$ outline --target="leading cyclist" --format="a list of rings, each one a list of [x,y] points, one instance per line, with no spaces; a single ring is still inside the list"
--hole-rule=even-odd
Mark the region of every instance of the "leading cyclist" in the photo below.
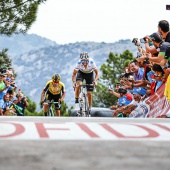
[[[43,106],[44,115],[47,116],[48,106],[49,108],[48,102],[51,102],[51,100],[54,100],[54,102],[58,102],[58,104],[55,104],[56,116],[60,116],[60,105],[64,98],[66,94],[65,89],[65,84],[60,81],[61,77],[58,73],[56,73],[52,76],[52,80],[51,80],[46,83],[46,85],[43,90],[41,96],[41,103]]]
[[[89,57],[88,53],[86,52],[84,52],[80,54],[80,58],[75,67],[72,75],[73,87],[74,89],[75,87],[75,109],[78,110],[79,106],[78,102],[79,103],[78,99],[79,95],[80,88],[79,84],[80,86],[85,78],[86,84],[93,84],[95,86],[97,85],[97,81],[99,78],[99,72],[93,59]],[[92,94],[94,87],[92,86],[87,86],[87,93],[89,105],[89,110],[91,110],[92,104]]]

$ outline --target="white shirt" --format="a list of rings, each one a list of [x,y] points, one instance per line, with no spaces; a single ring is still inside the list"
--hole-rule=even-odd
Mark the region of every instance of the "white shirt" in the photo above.
[[[90,73],[97,68],[95,63],[93,59],[91,58],[89,58],[89,61],[87,65],[87,68],[85,68],[83,64],[82,65],[81,60],[78,61],[76,65],[75,70],[79,70],[84,73]]]

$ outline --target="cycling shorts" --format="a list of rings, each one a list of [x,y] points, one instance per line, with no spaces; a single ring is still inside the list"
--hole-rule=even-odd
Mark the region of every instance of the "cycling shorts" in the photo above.
[[[61,94],[55,95],[54,95],[48,91],[46,94],[46,96],[44,102],[48,102],[47,103],[52,101],[53,99],[54,102],[58,102],[61,96]],[[55,105],[55,110],[60,110],[60,105],[58,103],[53,105]]]
[[[94,72],[88,73],[84,73],[79,70],[77,73],[76,78],[76,82],[79,81],[79,82],[83,82],[84,78],[86,80],[86,84],[92,84],[94,81]],[[94,88],[93,86],[87,86],[87,90],[88,92],[92,92]]]

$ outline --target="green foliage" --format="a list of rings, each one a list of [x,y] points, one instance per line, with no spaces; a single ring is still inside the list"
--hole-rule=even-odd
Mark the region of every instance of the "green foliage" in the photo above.
[[[0,51],[0,66],[1,68],[6,67],[12,66],[11,65],[12,60],[10,58],[7,53],[8,49],[2,49],[4,50]]]
[[[112,103],[112,106],[117,98],[109,93],[108,88],[103,85],[100,83],[99,82],[96,88],[96,92],[93,93],[93,107],[105,107],[103,108],[110,107],[111,105]]]
[[[38,114],[36,111],[36,103],[32,101],[31,101],[29,97],[27,97],[27,102],[28,100],[29,105],[25,110],[25,116],[37,116]]]
[[[102,74],[101,79],[106,80],[111,80],[112,85],[113,84],[118,81],[119,75],[124,72],[124,68],[127,67],[129,62],[134,59],[133,54],[128,50],[124,51],[121,55],[115,54],[111,52],[110,53],[107,60],[106,61],[107,63],[102,65],[100,69],[102,72]]]
[[[4,50],[0,51],[0,68],[6,68],[10,66],[11,66],[11,64],[12,60],[10,58],[7,53],[8,49],[2,49]],[[28,116],[34,116],[38,114],[36,111],[36,103],[31,101],[27,96],[27,100],[29,104],[29,105],[25,110],[25,115]],[[15,70],[14,72],[14,76],[16,77]]]
[[[46,1],[47,0],[1,0],[0,3],[0,34],[10,35],[14,33],[26,33],[29,28],[30,28],[32,24],[36,19],[36,15],[38,8],[38,6],[42,3]]]
[[[67,105],[63,100],[61,106],[60,110],[61,116],[69,116],[68,110],[68,106]]]
[[[102,74],[100,77],[100,83],[99,81],[97,88],[96,86],[96,91],[93,95],[93,107],[108,107],[114,104],[116,104],[117,100],[117,98],[108,92],[108,84],[103,82],[106,82],[104,81],[110,82],[110,83],[113,87],[115,83],[119,82],[119,78],[120,74],[124,72],[124,68],[127,67],[129,62],[134,59],[133,54],[128,50],[125,51],[119,55],[112,52],[110,52],[110,53],[107,60],[106,59],[106,63],[103,64],[100,69],[102,73]]]
[[[62,100],[60,111],[61,116],[69,116],[68,108],[67,104],[63,101]],[[36,115],[37,116],[44,116],[43,110],[41,110],[41,111],[37,113],[35,111]],[[52,106],[54,114],[55,116],[55,107],[53,104]]]

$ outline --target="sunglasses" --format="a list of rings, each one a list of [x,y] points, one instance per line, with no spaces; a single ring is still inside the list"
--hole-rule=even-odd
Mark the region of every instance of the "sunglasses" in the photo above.
[[[81,63],[88,63],[90,61],[86,60],[81,60]]]
[[[58,84],[60,82],[58,81],[53,81],[53,83]]]

